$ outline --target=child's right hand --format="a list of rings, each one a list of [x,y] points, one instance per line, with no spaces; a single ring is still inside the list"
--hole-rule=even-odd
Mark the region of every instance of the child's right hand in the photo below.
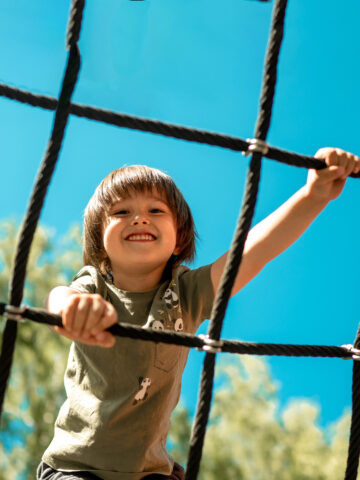
[[[104,331],[118,321],[117,314],[113,305],[106,301],[99,294],[86,294],[74,293],[66,298],[65,302],[61,311],[64,328],[54,327],[57,332],[70,339],[91,345],[96,345],[109,348],[113,346],[115,342],[115,338],[110,332]]]

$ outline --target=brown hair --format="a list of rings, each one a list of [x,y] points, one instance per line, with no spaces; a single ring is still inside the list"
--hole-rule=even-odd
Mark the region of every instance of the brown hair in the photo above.
[[[182,194],[170,177],[160,170],[141,165],[134,165],[114,170],[104,179],[96,189],[85,210],[84,222],[83,260],[85,265],[92,265],[100,269],[103,274],[111,273],[111,266],[103,245],[103,234],[105,215],[114,202],[121,198],[126,198],[133,193],[150,191],[154,189],[165,198],[168,205],[174,216],[177,229],[177,244],[180,248],[180,253],[171,256],[167,266],[171,268],[178,265],[183,261],[191,262],[195,255],[195,243],[196,233],[193,218],[189,207]]]

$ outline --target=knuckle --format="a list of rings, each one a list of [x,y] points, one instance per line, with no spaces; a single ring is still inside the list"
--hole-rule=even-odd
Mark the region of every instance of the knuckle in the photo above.
[[[328,147],[323,147],[319,149],[318,148],[316,155],[322,155],[326,154],[327,151],[331,149]]]
[[[108,304],[107,306],[106,313],[109,315],[115,315],[116,313],[115,307],[111,304]]]
[[[99,302],[94,302],[91,306],[91,312],[94,314],[100,314],[103,310],[103,305]]]
[[[332,165],[333,164],[337,163],[339,158],[337,154],[336,150],[332,150],[330,151],[329,151],[327,156]]]
[[[72,295],[72,296],[68,298],[65,302],[63,309],[63,311],[67,311],[77,306],[80,297],[79,297],[76,295]]]
[[[87,309],[87,305],[83,303],[79,303],[77,310],[77,314],[78,314],[82,315],[86,313]]]
[[[73,295],[72,295],[69,300],[70,300],[70,303],[77,303],[82,300],[81,299],[85,297],[85,294],[78,293]]]

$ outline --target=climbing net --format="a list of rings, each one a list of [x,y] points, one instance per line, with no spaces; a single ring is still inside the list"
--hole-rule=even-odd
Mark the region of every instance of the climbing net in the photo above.
[[[66,39],[68,57],[59,97],[58,99],[33,94],[0,83],[0,95],[20,102],[55,111],[54,123],[46,151],[38,173],[26,213],[20,230],[11,277],[8,303],[0,302],[0,314],[7,318],[3,335],[0,359],[0,414],[2,409],[13,358],[17,333],[17,320],[26,319],[45,324],[61,326],[61,317],[39,309],[21,306],[29,252],[45,197],[60,151],[68,119],[70,114],[118,126],[221,147],[251,155],[242,207],[225,268],[214,303],[207,335],[194,336],[190,334],[160,331],[119,323],[109,329],[114,335],[197,348],[206,352],[203,366],[198,403],[192,432],[185,480],[195,480],[199,470],[212,395],[216,354],[223,352],[243,354],[297,356],[332,357],[353,359],[352,415],[349,446],[345,480],[356,480],[359,459],[360,443],[360,328],[357,333],[353,345],[333,346],[269,344],[232,341],[221,339],[221,331],[228,302],[238,269],[240,265],[245,241],[253,218],[260,178],[262,157],[268,158],[299,167],[320,169],[325,167],[322,161],[270,146],[265,142],[270,124],[277,74],[278,57],[282,43],[287,0],[275,0],[274,4],[271,31],[267,49],[260,104],[254,138],[246,140],[127,115],[70,102],[80,69],[80,55],[78,44],[85,0],[72,0]],[[360,177],[360,174],[353,174],[352,177]]]

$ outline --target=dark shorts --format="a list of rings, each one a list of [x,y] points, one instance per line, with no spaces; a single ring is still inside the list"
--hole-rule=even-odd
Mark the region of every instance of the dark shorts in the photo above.
[[[63,472],[55,470],[43,462],[39,466],[37,470],[37,480],[101,480],[99,477],[91,473],[85,471],[71,472]],[[142,477],[148,480],[184,480],[184,469],[179,465],[175,461],[173,471],[169,476],[165,475],[157,474],[153,474]],[[118,480],[121,480],[120,476]]]

